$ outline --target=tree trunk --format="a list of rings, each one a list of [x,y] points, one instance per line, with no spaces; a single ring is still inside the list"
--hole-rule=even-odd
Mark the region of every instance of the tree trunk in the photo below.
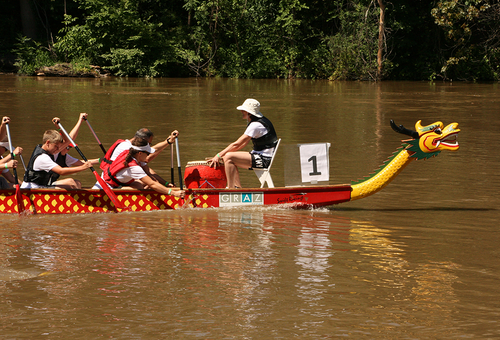
[[[379,8],[380,6],[379,28],[378,49],[377,58],[377,62],[378,66],[377,71],[377,79],[380,80],[382,76],[383,66],[382,67],[383,61],[383,54],[385,38],[385,5],[383,0],[378,0]]]
[[[23,34],[28,37],[32,39],[36,39],[36,25],[34,12],[29,0],[19,0],[20,6],[21,17]]]

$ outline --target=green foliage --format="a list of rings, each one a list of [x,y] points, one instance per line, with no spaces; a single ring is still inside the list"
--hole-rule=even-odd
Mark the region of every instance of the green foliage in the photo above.
[[[37,70],[44,66],[50,66],[54,65],[54,61],[48,49],[44,47],[39,43],[35,42],[31,39],[20,35],[13,51],[18,56],[14,65],[18,68],[18,73],[25,75],[35,75]]]
[[[68,61],[84,59],[96,64],[104,66],[120,76],[138,76],[153,77],[167,74],[166,65],[177,60],[175,54],[175,47],[167,40],[162,28],[162,23],[154,23],[150,21],[150,17],[146,18],[142,17],[139,8],[140,1],[127,1],[95,0],[79,0],[80,5],[85,11],[86,15],[80,24],[79,19],[69,16],[65,16],[65,27],[61,30],[57,41],[53,46],[59,58]]]
[[[97,52],[102,46],[94,35],[91,29],[86,25],[77,25],[78,18],[71,17],[70,15],[64,15],[64,26],[59,33],[58,39],[53,47],[55,52],[60,60],[68,62],[74,60],[84,59],[89,60],[96,60],[98,56]]]
[[[73,59],[72,62],[72,69],[74,74],[80,74],[78,75],[85,74],[90,74],[93,70],[89,59],[81,58],[77,58],[79,59]]]
[[[102,55],[102,57],[110,63],[109,69],[119,76],[135,75],[138,76],[149,76],[153,77],[158,75],[158,73],[155,69],[154,66],[150,67],[144,63],[144,52],[136,48],[132,49],[118,49],[112,48],[109,54]]]
[[[51,17],[47,22],[57,22],[48,32],[59,31],[52,42],[40,44],[29,41],[16,45],[17,66],[22,73],[33,74],[38,67],[51,65],[55,62],[66,62],[83,71],[95,64],[110,70],[116,75],[148,77],[169,76],[193,76],[247,78],[300,78],[342,80],[379,80],[377,64],[379,15],[379,2],[371,0],[245,0],[76,0],[69,3],[69,14],[62,17]],[[490,80],[499,78],[500,6],[496,0],[437,0],[432,2],[408,0],[390,2],[383,0],[386,6],[382,77],[386,79],[448,79]],[[59,14],[61,4],[52,1],[45,8]]]
[[[486,0],[442,0],[438,2],[436,7],[432,9],[431,13],[435,19],[436,24],[444,28],[448,38],[457,42],[458,43],[464,43],[472,33],[472,25],[478,18],[481,12],[487,10],[490,6]]]
[[[314,74],[319,78],[326,78],[332,80],[375,80],[377,75],[378,21],[378,11],[369,10],[371,8],[358,3],[356,5],[348,1],[336,1],[336,10],[332,14],[330,19],[334,22],[338,28],[335,34],[322,37],[321,41],[311,54],[312,58],[303,63],[305,69],[309,70],[306,74]]]
[[[498,80],[498,64],[493,63],[496,48],[498,44],[499,36],[490,37],[490,34],[498,34],[498,18],[500,11],[498,4],[492,6],[488,0],[441,0],[431,12],[437,25],[443,28],[451,50],[441,68],[441,74],[444,79],[479,80]],[[497,28],[484,34],[480,31],[491,24],[492,20]]]

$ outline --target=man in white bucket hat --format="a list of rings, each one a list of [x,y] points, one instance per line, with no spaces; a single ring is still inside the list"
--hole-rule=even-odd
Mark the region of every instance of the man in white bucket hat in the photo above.
[[[254,99],[246,99],[242,105],[236,108],[242,112],[243,119],[247,120],[248,124],[244,133],[234,142],[230,144],[223,150],[216,154],[212,159],[208,160],[210,165],[216,167],[220,159],[223,158],[228,188],[241,188],[241,186],[238,168],[252,169],[255,168],[266,168],[269,166],[278,138],[272,123],[260,111],[260,103]],[[251,140],[253,144],[253,150],[250,152],[239,151],[247,145]]]

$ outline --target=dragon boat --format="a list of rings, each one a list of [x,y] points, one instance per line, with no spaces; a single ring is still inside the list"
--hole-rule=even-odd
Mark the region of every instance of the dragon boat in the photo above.
[[[372,195],[385,187],[413,160],[427,159],[436,156],[442,151],[455,151],[459,149],[457,135],[460,131],[457,123],[451,123],[445,127],[441,121],[423,127],[420,120],[415,125],[415,130],[410,130],[401,125],[396,125],[391,119],[391,127],[397,132],[412,137],[402,141],[402,145],[393,154],[377,171],[365,178],[348,184],[334,185],[318,185],[290,187],[236,189],[202,188],[191,188],[186,190],[186,197],[182,199],[158,193],[152,190],[113,190],[119,201],[127,208],[118,210],[103,190],[84,189],[74,190],[48,189],[20,189],[26,214],[69,214],[118,212],[123,211],[147,211],[186,208],[210,208],[244,206],[265,206],[274,205],[301,208],[322,207],[360,199]],[[10,190],[0,190],[0,213],[20,213],[15,189]]]

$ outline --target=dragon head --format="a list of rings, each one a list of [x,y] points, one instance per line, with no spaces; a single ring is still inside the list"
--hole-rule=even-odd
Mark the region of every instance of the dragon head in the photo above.
[[[423,127],[420,120],[415,125],[416,132],[405,128],[401,125],[397,126],[391,119],[391,127],[397,132],[411,136],[414,139],[402,141],[407,144],[406,149],[411,153],[411,157],[418,159],[426,159],[435,156],[444,150],[455,151],[459,149],[459,145],[457,141],[457,134],[461,131],[458,128],[458,123],[452,123],[446,126],[445,128],[443,122],[437,122]]]

